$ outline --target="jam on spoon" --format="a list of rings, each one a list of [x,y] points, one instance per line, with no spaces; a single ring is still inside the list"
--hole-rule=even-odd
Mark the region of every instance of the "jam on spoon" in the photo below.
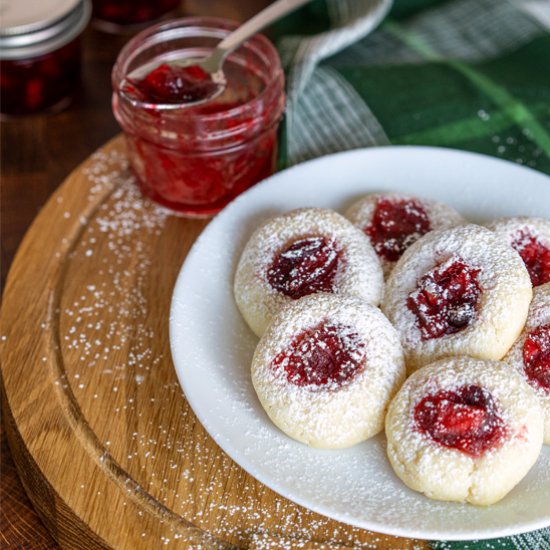
[[[223,67],[225,60],[231,53],[266,26],[276,21],[310,0],[277,0],[232,32],[216,45],[206,57],[178,57],[178,52],[170,52],[170,60],[161,60],[139,68],[127,75],[120,89],[120,94],[132,103],[142,100],[135,96],[135,89],[144,94],[148,101],[155,103],[158,110],[169,110],[184,105],[194,105],[209,101],[224,92],[227,82]],[[136,80],[136,73],[147,76]]]
[[[128,76],[125,85],[125,92],[143,102],[166,104],[184,104],[193,103],[205,100],[216,93],[218,86],[203,69],[196,65],[192,65],[184,67],[163,63],[149,72],[142,78]]]

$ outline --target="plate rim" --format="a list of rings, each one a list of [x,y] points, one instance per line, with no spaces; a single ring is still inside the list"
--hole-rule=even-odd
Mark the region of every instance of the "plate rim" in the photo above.
[[[379,522],[364,522],[360,525],[339,513],[334,513],[322,504],[312,504],[306,498],[302,499],[299,494],[290,494],[273,483],[257,471],[251,460],[233,446],[227,444],[222,434],[210,428],[209,422],[202,413],[202,409],[186,386],[185,379],[178,365],[176,346],[175,327],[176,310],[180,307],[179,300],[180,291],[189,272],[188,266],[200,252],[203,241],[207,239],[211,232],[245,202],[250,201],[274,180],[284,176],[290,172],[306,169],[313,164],[319,164],[348,156],[376,154],[383,150],[397,151],[406,150],[412,152],[447,154],[453,156],[476,157],[486,162],[502,165],[520,171],[527,171],[542,181],[546,178],[550,186],[550,176],[530,167],[481,153],[452,148],[416,145],[386,145],[382,146],[359,148],[325,155],[288,167],[273,174],[247,190],[238,196],[213,218],[196,239],[183,262],[174,285],[169,313],[169,338],[172,361],[179,383],[192,410],[211,438],[235,463],[258,481],[283,497],[305,508],[334,520],[363,529],[375,531],[386,535],[427,540],[467,541],[476,540],[485,540],[518,535],[550,526],[550,515],[545,519],[534,520],[517,526],[471,530],[468,534],[448,532],[440,529],[433,529],[427,534],[425,529],[414,529],[392,526],[388,529]]]

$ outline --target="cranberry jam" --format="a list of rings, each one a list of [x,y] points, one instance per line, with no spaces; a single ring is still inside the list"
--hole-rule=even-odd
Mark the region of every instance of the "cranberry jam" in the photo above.
[[[550,393],[550,324],[546,324],[535,329],[528,333],[523,346],[523,360],[525,373],[529,381],[533,387],[542,389],[546,392]]]
[[[468,385],[460,387],[453,391],[443,390],[425,397],[417,404],[414,410],[414,419],[418,430],[432,438],[435,442],[446,447],[455,449],[474,457],[478,457],[491,449],[498,447],[506,435],[506,427],[498,412],[496,405],[492,396],[487,390],[476,385]]]
[[[379,256],[389,261],[397,261],[406,249],[422,236],[431,230],[431,225],[425,209],[419,201],[412,199],[390,199],[382,198],[377,201],[370,224],[363,230],[369,236],[375,250]]]
[[[287,348],[280,352],[273,361],[272,368],[283,371],[288,382],[298,386],[328,387],[336,389],[352,381],[364,366],[365,346],[352,327],[341,325],[332,325],[328,323],[321,323],[313,328],[303,331],[294,338]]]
[[[208,74],[198,66],[180,67],[164,63],[154,69],[142,79],[136,80],[130,78],[126,91],[133,94],[137,99],[154,103],[171,104],[191,103],[204,100],[213,95],[217,88]]]
[[[224,92],[200,104],[188,103],[191,98],[209,96],[209,82],[192,66],[183,71],[172,66],[168,58],[203,58],[209,55],[213,48],[237,26],[232,23],[212,18],[186,18],[151,27],[134,37],[120,53],[112,74],[114,114],[125,132],[130,163],[143,193],[163,205],[192,217],[205,217],[215,214],[237,195],[272,173],[274,166],[277,128],[284,109],[284,79],[278,56],[272,44],[260,34],[255,36],[229,55],[224,64],[224,72],[227,82]],[[170,109],[156,107],[165,102]],[[144,67],[152,67],[142,75]]]
[[[550,248],[541,242],[540,237],[526,227],[517,231],[512,237],[512,247],[519,253],[523,260],[529,273],[533,287],[535,287],[550,282]]]
[[[131,25],[137,25],[149,22],[158,19],[168,13],[175,10],[180,4],[182,0],[93,0],[93,15],[95,20],[101,23],[107,23],[120,26]]]
[[[311,237],[296,241],[276,256],[267,272],[267,280],[274,289],[294,299],[318,292],[332,292],[335,278],[341,260],[339,252],[335,244],[324,237]]]
[[[90,18],[91,8],[88,0],[6,0],[2,5],[2,17],[0,21],[0,110],[5,115],[21,115],[61,109],[69,103],[70,97],[79,79],[80,71],[80,35]]]
[[[479,269],[474,268],[459,258],[452,258],[446,262],[437,266],[425,275],[418,281],[416,290],[411,293],[407,300],[407,307],[415,315],[420,332],[422,340],[427,340],[457,333],[467,328],[477,316],[478,303],[481,295],[481,290],[478,280]]]

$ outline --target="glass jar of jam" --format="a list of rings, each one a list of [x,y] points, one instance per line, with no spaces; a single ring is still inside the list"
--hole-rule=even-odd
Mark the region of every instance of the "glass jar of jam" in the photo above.
[[[91,5],[89,0],[3,0],[1,7],[0,32],[0,112],[7,115],[29,114],[47,110],[58,110],[68,103],[80,73],[80,35],[90,19],[91,13]]]
[[[223,67],[227,83],[223,93],[200,104],[185,103],[186,94],[198,89],[180,89],[181,76],[170,60],[185,58],[203,58],[237,26],[233,23],[213,18],[185,18],[150,28],[136,36],[122,50],[113,70],[113,110],[125,133],[130,164],[137,177],[143,193],[158,203],[192,217],[205,217],[215,214],[237,195],[273,172],[277,143],[277,130],[284,108],[284,78],[277,51],[263,35],[256,35],[227,57]],[[166,110],[157,108],[160,96],[176,102],[181,92],[183,101],[174,109]],[[135,85],[135,96],[130,100],[127,93],[120,92],[129,80]],[[156,67],[144,75],[138,70],[144,66]],[[132,80],[129,75],[141,73],[140,79]]]
[[[93,0],[93,18],[97,26],[103,30],[112,31],[117,31],[119,27],[139,25],[159,19],[163,16],[175,10],[180,4],[182,0]]]

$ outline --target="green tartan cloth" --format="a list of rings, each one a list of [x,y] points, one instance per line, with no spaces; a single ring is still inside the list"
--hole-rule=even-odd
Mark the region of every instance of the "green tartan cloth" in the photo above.
[[[280,139],[280,167],[289,166],[319,156],[353,148],[393,144],[411,144],[450,147],[483,153],[512,161],[550,174],[550,34],[541,20],[550,22],[550,0],[396,0],[389,13],[390,2],[386,0],[316,0],[283,20],[273,30],[287,77],[287,108]],[[432,542],[433,549],[550,549],[550,527],[526,534],[493,540],[461,542]]]
[[[463,149],[501,157],[550,174],[550,33],[535,19],[517,7],[521,3],[534,5],[534,0],[518,0],[514,3],[503,0],[398,0],[389,15],[374,33],[368,34],[378,21],[369,24],[369,12],[377,10],[382,2],[362,0],[317,0],[284,20],[275,30],[279,37],[278,46],[288,79],[288,102],[281,149],[281,166],[290,165],[332,152],[360,147],[393,144],[433,145]],[[537,0],[549,12],[549,0]],[[294,34],[305,29],[309,34],[305,36]]]

